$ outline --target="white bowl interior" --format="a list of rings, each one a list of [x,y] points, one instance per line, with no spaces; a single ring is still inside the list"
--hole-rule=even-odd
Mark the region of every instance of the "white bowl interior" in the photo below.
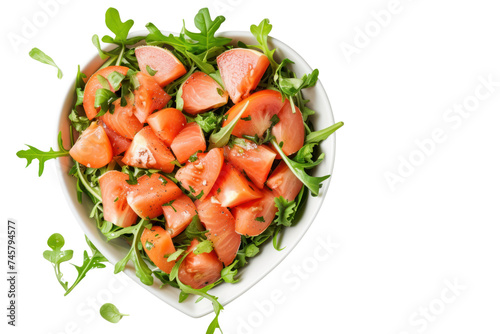
[[[264,277],[280,263],[293,249],[301,239],[312,223],[320,208],[329,185],[329,180],[325,180],[318,197],[309,197],[300,222],[292,227],[285,229],[282,236],[281,245],[287,247],[280,252],[275,250],[270,242],[261,246],[261,252],[254,258],[250,259],[249,264],[240,270],[240,281],[235,284],[222,284],[212,289],[210,293],[216,295],[224,306],[244,293]],[[128,251],[128,244],[122,240],[107,241],[96,226],[95,221],[88,217],[92,206],[91,201],[84,195],[83,204],[78,203],[76,192],[76,179],[68,174],[73,162],[70,157],[59,158],[56,166],[63,191],[70,207],[78,223],[88,237],[94,244],[113,265],[124,257]],[[192,317],[200,317],[213,311],[211,303],[205,300],[195,304],[196,299],[192,296],[182,303],[178,303],[179,290],[168,286],[160,289],[158,279],[153,286],[143,285],[137,277],[131,261],[125,269],[125,273],[144,288],[171,306]],[[333,113],[326,92],[319,80],[315,87],[304,90],[305,99],[310,99],[308,106],[317,112],[311,119],[315,129],[322,129],[334,123]],[[272,48],[277,48],[276,59],[288,58],[296,62],[292,67],[299,77],[313,71],[303,58],[291,48],[282,42],[274,38],[269,38],[269,42]],[[326,153],[324,162],[314,169],[313,175],[318,176],[331,174],[333,170],[335,151],[335,133],[320,145],[321,151]],[[69,143],[69,122],[68,115],[74,102],[74,87],[71,87],[63,104],[59,124],[64,143]],[[254,37],[248,32],[223,32],[220,36],[229,37],[236,41],[241,41],[250,45],[255,43]],[[102,65],[103,61],[97,55],[83,67],[83,72],[89,76],[93,73]],[[140,35],[146,32],[139,32],[133,35]]]

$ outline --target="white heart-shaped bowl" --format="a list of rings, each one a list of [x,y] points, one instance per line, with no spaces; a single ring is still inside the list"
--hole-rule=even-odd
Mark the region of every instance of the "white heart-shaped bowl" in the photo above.
[[[249,264],[240,270],[240,281],[235,284],[224,283],[212,289],[210,293],[218,297],[221,304],[226,305],[249,289],[262,279],[272,270],[291,252],[307,231],[320,209],[329,185],[329,180],[325,180],[319,196],[315,197],[309,196],[304,212],[300,220],[295,226],[287,228],[283,231],[281,245],[287,247],[281,251],[276,251],[269,242],[261,246],[261,252],[255,257],[249,260]],[[78,203],[76,192],[76,179],[67,174],[73,164],[70,157],[59,158],[56,165],[57,173],[65,196],[76,220],[87,236],[109,261],[113,265],[123,258],[129,250],[127,243],[122,240],[114,240],[108,243],[97,227],[95,221],[88,217],[93,203],[84,195],[83,204]],[[211,303],[205,300],[195,304],[196,298],[192,296],[182,303],[178,303],[179,290],[168,286],[160,288],[160,284],[155,278],[155,284],[151,286],[143,285],[137,277],[131,261],[124,270],[127,275],[150,292],[173,307],[192,317],[200,317],[213,311]],[[334,123],[331,107],[326,92],[319,80],[315,87],[304,90],[305,99],[310,99],[308,106],[317,112],[311,119],[315,129],[322,129]],[[300,77],[313,71],[304,59],[291,48],[282,42],[274,38],[269,38],[270,48],[278,48],[275,55],[278,60],[288,58],[295,62],[291,69]],[[318,176],[331,174],[333,170],[335,151],[335,134],[320,144],[320,150],[326,154],[324,161],[313,170],[313,175]],[[74,87],[71,87],[62,106],[59,122],[59,130],[62,134],[63,142],[69,144],[69,121],[68,116],[74,102]],[[256,44],[254,37],[248,32],[231,31],[222,33],[218,35],[241,41],[249,45]],[[83,66],[83,71],[88,77],[102,65],[103,61],[97,54]],[[132,36],[142,35],[138,32]]]

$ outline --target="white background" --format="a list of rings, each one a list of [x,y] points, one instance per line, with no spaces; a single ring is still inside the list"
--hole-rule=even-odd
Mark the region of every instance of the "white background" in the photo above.
[[[96,53],[90,39],[93,34],[107,35],[103,14],[109,5],[118,8],[123,18],[135,19],[135,29],[142,29],[148,21],[165,30],[179,31],[183,20],[193,29],[192,19],[200,7],[208,6],[214,14],[227,16],[221,30],[246,30],[266,16],[274,26],[272,35],[296,49],[319,73],[331,100],[336,120],[347,123],[337,134],[337,151],[334,175],[321,212],[299,245],[270,275],[226,307],[219,319],[225,333],[299,333],[310,332],[394,334],[413,333],[498,333],[500,308],[499,229],[499,160],[500,86],[491,88],[492,93],[474,106],[476,92],[488,94],[479,77],[500,81],[500,25],[498,4],[490,0],[459,1],[401,0],[395,14],[380,27],[371,14],[391,7],[389,0],[325,1],[214,0],[204,1],[69,1],[52,9],[53,16],[16,48],[6,36],[23,36],[22,28],[43,10],[39,1],[2,2],[0,13],[2,40],[0,91],[2,95],[1,165],[1,266],[4,273],[6,218],[15,218],[19,225],[19,293],[18,328],[6,327],[6,286],[3,278],[0,285],[1,325],[9,333],[119,333],[158,332],[204,333],[213,315],[194,320],[168,306],[125,277],[118,281],[109,268],[92,271],[67,298],[55,278],[50,264],[41,257],[48,237],[56,231],[65,236],[68,248],[75,249],[74,263],[80,264],[85,238],[68,208],[57,181],[53,162],[48,162],[43,177],[37,178],[37,162],[28,168],[14,155],[26,142],[45,150],[53,144],[62,100],[73,82],[77,65]],[[115,325],[102,320],[92,308],[110,300],[130,316]],[[64,79],[58,80],[54,69],[31,60],[27,51],[37,46],[51,56],[64,71]],[[392,190],[386,179],[387,173],[398,173],[402,160],[411,160],[419,166],[407,167]],[[460,120],[446,110],[466,101],[474,110]],[[440,143],[427,144],[427,156],[420,152],[415,141],[428,142],[435,131],[441,131]],[[332,239],[340,245],[332,254],[317,251],[318,244]],[[355,43],[359,46],[348,62],[340,46]],[[270,295],[282,292],[284,303],[269,305]],[[369,41],[360,37],[359,29],[371,28]],[[73,268],[65,267],[68,279],[72,279]],[[449,290],[449,285],[458,284],[458,289]],[[293,272],[298,268],[306,274]]]

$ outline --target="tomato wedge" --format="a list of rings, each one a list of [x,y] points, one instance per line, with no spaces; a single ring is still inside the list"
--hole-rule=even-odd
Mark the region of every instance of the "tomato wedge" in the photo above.
[[[98,168],[105,166],[112,160],[113,156],[112,146],[103,127],[97,124],[97,122],[93,122],[86,130],[81,133],[76,142],[70,150],[69,153],[74,160],[87,167]]]
[[[230,162],[223,165],[223,166],[219,176],[212,189],[211,195],[217,199],[223,207],[233,207],[252,200],[262,197],[262,194],[256,186],[251,184]]]
[[[148,117],[146,121],[151,127],[159,138],[169,147],[171,146],[173,140],[179,133],[183,129],[187,122],[185,117],[182,112],[174,108],[166,108],[154,113]]]
[[[293,173],[289,168],[284,161],[281,161],[274,171],[272,173],[267,182],[267,186],[271,189],[276,197],[281,196],[289,201],[293,201],[300,191],[303,185],[303,184]]]
[[[164,172],[169,173],[173,171],[175,158],[170,151],[154,133],[150,126],[146,126],[136,134],[129,148],[126,152],[122,161],[126,165],[149,169],[158,169]]]
[[[248,97],[251,91],[255,89],[263,76],[270,63],[266,55],[256,50],[240,48],[236,48],[224,52],[217,57],[217,62],[224,85],[228,91],[231,99],[235,104]]]
[[[159,269],[168,274],[170,273],[176,261],[167,262],[168,256],[176,251],[170,235],[169,233],[159,226],[153,226],[151,229],[145,228],[141,236],[141,241],[143,248],[150,259]]]
[[[120,227],[128,227],[134,224],[137,219],[137,215],[127,203],[128,183],[125,181],[129,179],[127,174],[117,171],[108,171],[99,178],[99,182],[102,198],[104,220],[108,221]]]
[[[173,238],[174,237],[181,233],[191,222],[193,218],[196,214],[196,208],[192,200],[185,194],[181,194],[179,197],[174,200],[170,205],[166,205],[162,206],[163,212],[165,217],[167,230]]]
[[[125,138],[116,133],[101,120],[100,119],[97,123],[103,127],[110,141],[112,148],[113,156],[116,156],[124,152],[130,147],[131,141],[131,140]]]
[[[202,72],[195,72],[181,85],[182,95],[181,95],[183,102],[183,111],[192,115],[195,115],[202,112],[217,108],[228,103],[228,93],[212,78],[208,75]]]
[[[221,171],[222,166],[224,162],[223,150],[219,148],[214,148],[205,155],[199,154],[197,160],[193,162],[189,162],[184,166],[178,170],[175,177],[185,189],[191,191],[193,195],[199,197],[201,201],[209,194]]]
[[[193,239],[190,246],[187,250],[189,253],[179,267],[178,278],[183,284],[188,285],[195,289],[200,289],[215,282],[221,278],[221,274],[220,273],[223,268],[222,263],[219,261],[215,252],[195,254],[192,252],[199,243],[197,239]]]
[[[188,161],[189,157],[199,151],[205,152],[206,148],[206,141],[203,132],[201,128],[196,122],[192,122],[187,124],[179,133],[174,139],[171,144],[171,148],[178,161],[182,164]]]
[[[227,160],[239,170],[245,173],[255,185],[260,189],[262,189],[272,167],[276,154],[276,153],[264,145],[258,145],[251,141],[244,139],[236,140],[232,148],[225,146],[224,149],[224,154]]]
[[[160,174],[156,173],[150,176],[144,175],[137,179],[137,184],[129,186],[129,191],[127,195],[127,200],[131,208],[136,212],[139,217],[153,219],[163,214],[162,205],[176,198],[182,194],[182,191],[176,186],[174,182],[169,180]]]
[[[278,211],[274,201],[275,196],[271,191],[264,189],[262,198],[237,206],[231,210],[235,220],[235,231],[241,235],[250,236],[256,236],[264,232],[273,221],[277,211]]]
[[[110,66],[99,70],[92,75],[86,83],[84,91],[83,106],[87,117],[90,121],[96,116],[100,109],[100,107],[96,108],[94,107],[96,91],[103,87],[99,80],[99,76],[107,78],[109,74],[115,71],[124,75],[128,72],[129,68],[122,66]],[[111,90],[113,90],[111,86]]]
[[[241,236],[235,232],[235,223],[234,218],[229,210],[219,204],[215,203],[210,199],[207,199],[203,201],[196,201],[195,204],[197,208],[200,220],[204,225],[208,231],[206,234],[208,239],[212,241],[214,249],[220,261],[226,266],[232,263],[236,256],[241,242]]]
[[[109,111],[104,114],[101,118],[107,126],[108,126],[115,132],[119,134],[119,135],[128,139],[133,139],[136,133],[140,131],[144,126],[137,118],[134,113],[135,109],[132,102],[127,100],[127,104],[124,108],[120,104],[120,98],[113,103],[115,107],[112,115]]]
[[[161,87],[164,87],[187,72],[184,66],[169,50],[155,46],[140,46],[135,49],[135,53],[141,73],[149,74],[147,67],[148,65],[151,71],[157,71],[152,77]]]
[[[134,91],[135,101],[135,115],[140,122],[145,123],[148,116],[156,110],[162,109],[168,102],[171,98],[157,83],[152,77],[139,71],[136,75],[140,85],[138,89]]]
[[[227,113],[227,118],[223,124],[224,126],[228,124],[236,117],[248,101],[249,103],[247,108],[240,118],[245,118],[249,120],[240,119],[237,123],[232,133],[234,136],[241,137],[244,135],[254,136],[256,133],[260,138],[271,125],[271,118],[281,110],[285,103],[282,99],[281,93],[273,90],[263,90],[258,92],[254,93],[244,100],[234,105]]]
[[[305,132],[303,121],[302,114],[298,107],[295,106],[295,111],[294,113],[288,99],[285,104],[278,114],[277,114],[280,120],[272,129],[271,133],[275,136],[278,143],[283,142],[282,150],[287,156],[297,152],[304,144]]]

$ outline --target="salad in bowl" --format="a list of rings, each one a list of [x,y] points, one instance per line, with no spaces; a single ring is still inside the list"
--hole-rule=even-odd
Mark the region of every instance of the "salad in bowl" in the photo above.
[[[85,266],[79,267],[79,278],[71,287],[61,279],[60,264],[72,257],[62,250],[64,239],[55,233],[48,242],[51,250],[43,256],[53,263],[57,277],[68,294],[90,269],[103,267],[107,257],[114,265],[115,273],[130,269],[145,286],[157,284],[174,288],[181,303],[192,294],[210,300],[216,315],[206,333],[213,333],[219,326],[218,317],[223,305],[210,290],[221,284],[232,284],[244,279],[242,272],[253,259],[266,244],[281,252],[280,238],[293,226],[300,224],[308,196],[320,196],[320,188],[329,175],[316,175],[326,157],[320,144],[342,126],[342,121],[317,130],[311,120],[316,116],[302,90],[317,89],[318,69],[298,77],[293,70],[294,59],[276,56],[281,52],[273,48],[269,36],[272,27],[267,19],[249,29],[251,34],[216,34],[225,17],[219,16],[212,20],[207,8],[200,10],[194,20],[199,32],[192,32],[183,27],[180,34],[164,33],[152,23],[146,24],[147,34],[129,34],[133,20],[122,22],[117,10],[110,7],[106,13],[106,24],[115,36],[93,37],[92,42],[97,47],[100,60],[78,72],[67,109],[63,112],[58,142],[59,150],[42,151],[30,146],[16,154],[29,162],[39,159],[39,175],[43,172],[44,161],[61,157],[61,169],[66,172],[62,182],[74,193],[73,198],[84,205],[79,209],[94,221],[91,226],[85,222],[84,229],[94,243],[87,239],[92,255],[84,254]],[[120,251],[99,250],[94,246],[96,233]],[[33,58],[55,65],[52,59],[38,49],[31,52]],[[100,41],[112,45],[103,50]]]

